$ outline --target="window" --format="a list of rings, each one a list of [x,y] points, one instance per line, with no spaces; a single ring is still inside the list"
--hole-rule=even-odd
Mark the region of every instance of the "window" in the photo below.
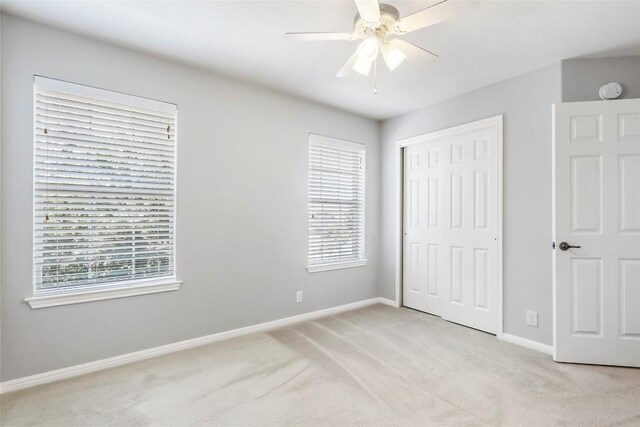
[[[364,181],[365,154],[363,145],[316,135],[310,135],[309,148],[309,228],[308,271],[312,272],[338,268],[354,267],[367,264],[364,255]]]
[[[37,296],[130,287],[150,293],[149,286],[175,282],[176,124],[177,109],[175,105],[44,78],[36,77],[34,87],[34,298],[26,300],[40,301]],[[165,286],[156,291],[174,290]]]

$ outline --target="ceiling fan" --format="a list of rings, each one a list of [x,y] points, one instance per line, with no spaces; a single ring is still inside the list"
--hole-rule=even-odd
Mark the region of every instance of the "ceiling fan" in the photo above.
[[[437,58],[436,54],[396,37],[420,29],[451,19],[454,14],[453,2],[449,0],[443,0],[424,9],[400,19],[398,10],[394,7],[385,3],[379,4],[377,0],[355,0],[358,12],[355,17],[353,32],[330,33],[324,32],[286,33],[286,37],[304,41],[347,40],[345,41],[362,40],[355,52],[338,72],[336,77],[347,77],[354,71],[367,77],[380,52],[389,70],[395,70],[408,56],[419,57]]]

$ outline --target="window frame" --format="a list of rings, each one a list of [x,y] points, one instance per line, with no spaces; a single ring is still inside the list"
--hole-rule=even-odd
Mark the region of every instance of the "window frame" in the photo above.
[[[331,137],[310,133],[307,148],[308,163],[307,176],[307,272],[311,273],[364,266],[369,262],[366,255],[366,148],[364,144],[353,142]],[[311,168],[310,159],[311,143],[342,149],[352,150],[358,153],[361,157],[362,161],[361,176],[362,181],[361,192],[362,190],[360,237],[362,247],[360,259],[352,260],[332,260],[324,262],[314,263],[310,263],[309,256],[310,230],[310,222],[311,184],[310,180]]]
[[[24,299],[32,308],[40,308],[102,300],[178,290],[183,282],[178,279],[178,268],[177,237],[178,233],[177,218],[177,210],[178,196],[177,192],[178,136],[178,109],[176,104],[156,100],[75,83],[34,75],[33,81],[32,106],[32,141],[33,157],[31,166],[32,170],[32,202],[31,221],[32,233],[31,237],[32,295]],[[62,289],[43,290],[38,288],[36,282],[36,269],[34,257],[36,253],[35,217],[36,213],[36,121],[37,89],[51,90],[113,103],[121,104],[135,108],[149,109],[174,115],[174,145],[173,158],[174,163],[173,180],[173,246],[172,250],[174,267],[172,275],[148,278],[123,280],[102,284],[98,284]]]

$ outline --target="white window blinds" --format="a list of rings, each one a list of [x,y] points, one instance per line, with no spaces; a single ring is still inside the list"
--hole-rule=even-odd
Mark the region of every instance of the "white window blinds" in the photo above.
[[[104,286],[128,286],[160,278],[175,278],[175,236],[176,106],[160,102],[44,78],[35,77],[34,96],[34,285],[36,294],[52,291],[91,289]]]
[[[310,270],[314,266],[341,263],[347,263],[364,259],[364,145],[310,134],[309,151],[309,236],[308,259]]]

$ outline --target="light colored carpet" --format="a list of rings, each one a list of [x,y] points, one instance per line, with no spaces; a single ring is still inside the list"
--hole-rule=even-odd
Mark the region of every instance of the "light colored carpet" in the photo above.
[[[2,426],[29,425],[86,426],[168,425],[173,426],[208,425],[312,426],[319,425],[594,425],[640,425],[640,369],[555,364],[549,356],[503,342],[490,335],[452,324],[419,312],[377,305],[267,333],[255,334],[52,384],[3,395],[0,404]]]

